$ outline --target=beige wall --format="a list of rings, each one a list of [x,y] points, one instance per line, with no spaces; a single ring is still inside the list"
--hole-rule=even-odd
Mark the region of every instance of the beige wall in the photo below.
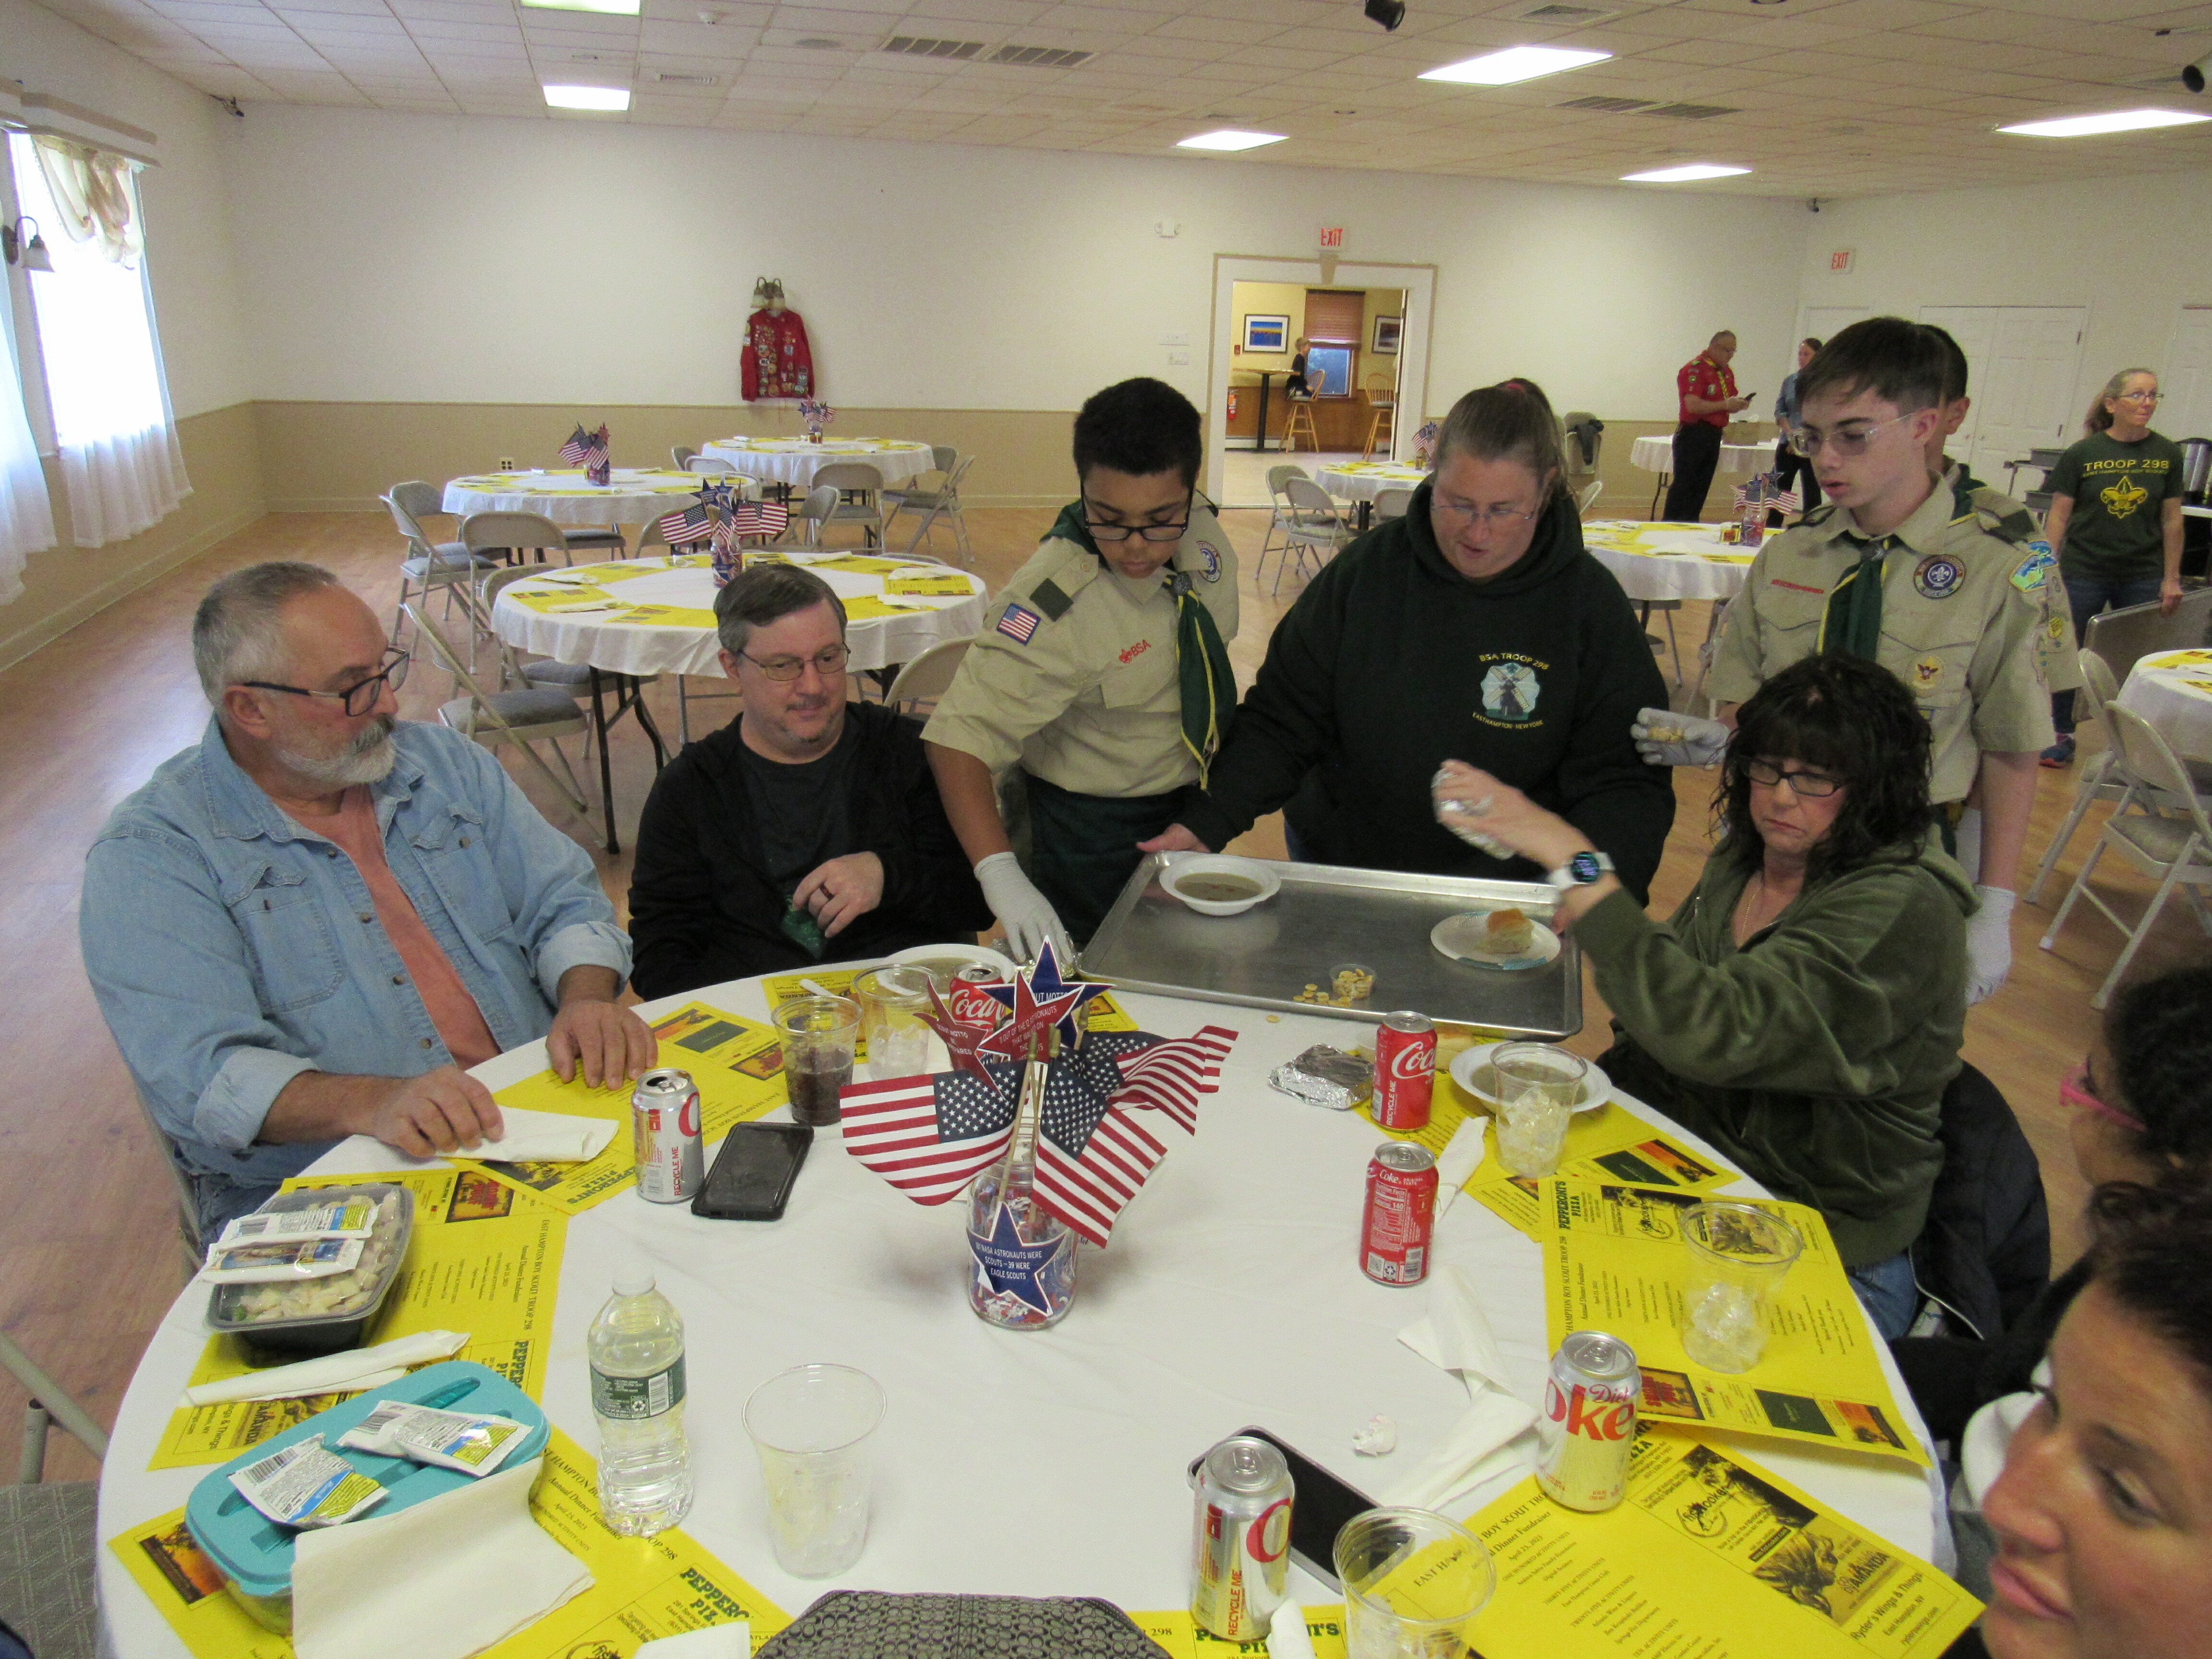
[[[1289,370],[1295,355],[1295,342],[1304,330],[1306,288],[1301,284],[1239,282],[1232,284],[1233,317],[1231,341],[1232,373],[1236,370]],[[1243,341],[1246,316],[1253,314],[1286,316],[1289,319],[1285,337],[1285,349],[1279,353],[1247,352],[1238,349]]]

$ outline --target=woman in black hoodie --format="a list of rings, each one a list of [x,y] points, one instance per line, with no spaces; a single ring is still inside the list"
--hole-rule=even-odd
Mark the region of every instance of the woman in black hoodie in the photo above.
[[[1218,849],[1265,813],[1285,807],[1292,858],[1330,864],[1458,876],[1530,878],[1528,860],[1487,857],[1437,825],[1430,805],[1430,780],[1445,758],[1463,759],[1504,779],[1573,824],[1612,858],[1619,879],[1643,902],[1675,811],[1670,771],[1642,763],[1628,732],[1640,707],[1665,707],[1665,687],[1629,603],[1613,576],[1584,550],[1577,507],[1564,488],[1561,428],[1542,391],[1518,379],[1462,397],[1443,424],[1434,474],[1418,489],[1409,511],[1353,543],[1315,577],[1278,627],[1200,800],[1146,850]]]

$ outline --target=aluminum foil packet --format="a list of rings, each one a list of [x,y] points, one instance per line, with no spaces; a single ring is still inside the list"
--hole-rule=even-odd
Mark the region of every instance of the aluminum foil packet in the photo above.
[[[1373,1093],[1374,1073],[1373,1060],[1364,1054],[1348,1053],[1324,1045],[1315,1045],[1270,1073],[1269,1081],[1274,1089],[1304,1101],[1334,1110],[1347,1110],[1367,1102]]]

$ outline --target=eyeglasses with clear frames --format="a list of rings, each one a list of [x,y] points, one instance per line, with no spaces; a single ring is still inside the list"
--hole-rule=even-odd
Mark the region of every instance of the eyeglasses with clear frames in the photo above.
[[[404,684],[412,653],[394,649],[388,651],[379,672],[339,691],[319,691],[303,687],[260,681],[243,681],[237,683],[243,686],[341,702],[345,715],[357,718],[370,712],[380,698],[382,690],[387,684],[395,693]]]
[[[1498,505],[1485,509],[1474,504],[1448,500],[1432,494],[1431,503],[1432,512],[1464,524],[1483,523],[1496,530],[1503,530],[1513,525],[1528,522],[1540,516],[1541,509],[1526,511]]]
[[[1854,456],[1865,453],[1875,433],[1910,419],[1920,410],[1913,410],[1888,420],[1841,429],[1823,434],[1802,425],[1791,431],[1787,442],[1793,453],[1809,458],[1818,455],[1824,447],[1831,447],[1838,456]]]
[[[2118,401],[2148,403],[2154,405],[2164,401],[2165,394],[2155,391],[2136,391],[2114,394],[2112,400]]]
[[[743,652],[738,653],[756,666],[771,681],[786,684],[799,679],[810,663],[823,678],[843,673],[851,653],[847,644],[840,643],[820,650],[810,659],[783,657],[762,659]]]
[[[1832,795],[1844,786],[1840,781],[1816,772],[1789,771],[1765,761],[1747,759],[1743,765],[1744,775],[1753,784],[1771,787],[1786,782],[1795,794],[1804,799],[1823,799]]]

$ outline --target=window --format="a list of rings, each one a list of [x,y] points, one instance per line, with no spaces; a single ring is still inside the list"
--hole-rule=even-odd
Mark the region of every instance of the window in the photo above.
[[[1317,343],[1309,346],[1309,377],[1316,397],[1343,397],[1350,394],[1354,351],[1350,346]]]

